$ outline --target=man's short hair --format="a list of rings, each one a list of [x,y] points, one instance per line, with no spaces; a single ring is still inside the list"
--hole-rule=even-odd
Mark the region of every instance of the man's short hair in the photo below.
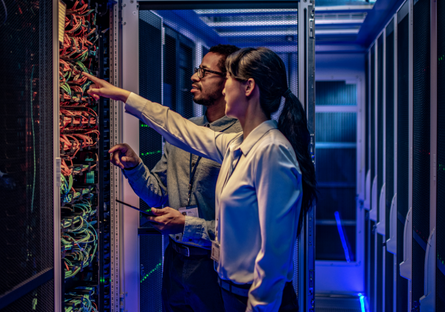
[[[236,46],[227,44],[217,44],[219,45],[212,46],[209,51],[210,52],[218,54],[222,56],[222,57],[218,63],[218,67],[220,68],[221,72],[226,72],[225,65],[226,58],[231,54],[241,49]]]

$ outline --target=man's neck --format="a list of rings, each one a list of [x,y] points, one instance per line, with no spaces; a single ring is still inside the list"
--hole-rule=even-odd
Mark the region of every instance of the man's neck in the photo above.
[[[210,123],[211,123],[225,116],[225,102],[223,98],[223,101],[212,105],[207,107],[206,113],[206,117],[209,122]]]

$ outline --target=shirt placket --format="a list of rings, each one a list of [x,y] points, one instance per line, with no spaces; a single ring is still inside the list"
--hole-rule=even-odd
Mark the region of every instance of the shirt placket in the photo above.
[[[220,191],[219,192],[219,201],[220,199],[223,191],[235,169],[240,160],[242,153],[241,149],[237,148],[229,153],[230,160],[229,158],[230,167],[228,168],[226,177]],[[219,241],[218,237],[219,227],[219,221],[221,214],[221,207],[218,208],[218,213],[216,221],[215,236],[215,240]]]

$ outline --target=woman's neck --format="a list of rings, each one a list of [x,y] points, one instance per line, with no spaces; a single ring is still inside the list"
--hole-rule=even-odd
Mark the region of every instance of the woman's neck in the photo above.
[[[239,118],[240,123],[243,129],[243,138],[246,139],[247,137],[251,132],[253,130],[263,122],[268,120],[267,116],[266,116],[258,103],[257,105],[249,105],[245,115],[241,118]]]

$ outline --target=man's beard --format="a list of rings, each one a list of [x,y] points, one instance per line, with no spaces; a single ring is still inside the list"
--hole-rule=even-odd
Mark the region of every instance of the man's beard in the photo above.
[[[206,96],[206,98],[203,97],[202,93],[202,89],[200,88],[201,97],[200,98],[196,98],[196,96],[194,96],[193,101],[197,104],[203,105],[204,106],[209,107],[215,104],[216,101],[223,97],[222,93],[223,87],[221,87],[219,88],[210,94]]]
[[[216,98],[212,96],[209,96],[206,98],[201,97],[197,99],[194,98],[193,101],[197,104],[203,105],[204,106],[209,107],[215,104],[215,103],[218,98]]]

